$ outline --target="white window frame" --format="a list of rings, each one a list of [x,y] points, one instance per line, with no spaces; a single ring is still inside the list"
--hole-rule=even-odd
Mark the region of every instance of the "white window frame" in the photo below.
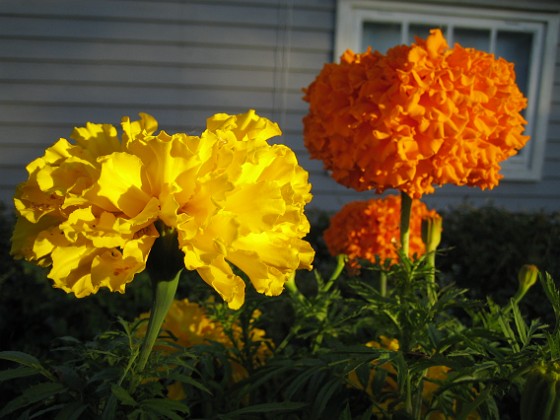
[[[474,6],[470,7],[436,4],[365,0],[338,0],[335,46],[333,61],[337,61],[345,50],[350,49],[356,52],[362,52],[363,27],[365,22],[388,22],[401,23],[410,21],[423,24],[444,25],[448,27],[458,25],[492,30],[491,43],[497,30],[529,32],[533,34],[533,42],[527,91],[528,105],[525,111],[525,117],[528,122],[524,133],[532,137],[521,153],[501,163],[505,181],[536,181],[541,180],[552,94],[558,34],[560,19],[558,14],[542,12],[531,13],[504,9],[491,9]],[[408,43],[406,31],[403,31],[401,43]],[[450,45],[454,45],[452,39],[447,39]]]

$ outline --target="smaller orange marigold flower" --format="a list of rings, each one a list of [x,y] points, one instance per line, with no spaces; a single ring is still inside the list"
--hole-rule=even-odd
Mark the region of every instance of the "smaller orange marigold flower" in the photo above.
[[[399,245],[400,231],[400,216],[401,200],[400,196],[391,195],[384,198],[350,202],[331,218],[330,225],[324,233],[324,239],[331,254],[335,255],[344,254],[348,256],[348,266],[355,269],[360,267],[358,259],[367,260],[375,264],[377,257],[382,261],[389,260],[395,263],[398,258],[397,250]],[[421,231],[422,219],[428,216],[436,217],[437,213],[433,210],[429,210],[424,203],[418,200],[413,200],[411,211],[409,255],[424,255],[426,246],[422,240]]]

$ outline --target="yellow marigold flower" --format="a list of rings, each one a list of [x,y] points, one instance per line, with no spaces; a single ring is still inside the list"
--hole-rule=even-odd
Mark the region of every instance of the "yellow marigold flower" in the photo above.
[[[349,372],[347,379],[348,383],[351,387],[365,392],[372,400],[376,401],[378,406],[384,410],[395,409],[402,408],[402,404],[395,405],[397,395],[399,391],[399,385],[397,381],[398,373],[391,361],[386,361],[380,364],[377,360],[371,361],[371,369],[369,375],[365,384],[361,382],[355,370]],[[422,410],[425,414],[430,405],[442,381],[446,380],[451,369],[443,365],[435,365],[428,368],[425,372],[422,383]],[[378,341],[373,340],[365,344],[367,347],[388,350],[394,352],[399,351],[400,345],[397,339],[384,336],[380,336]],[[385,380],[380,390],[381,395],[377,395],[374,391],[376,369],[382,369],[387,373]],[[430,411],[425,418],[434,419],[445,418],[442,412],[438,411]],[[469,414],[466,418],[473,419],[480,419],[479,414],[475,412]],[[375,408],[373,413],[381,415],[380,409]]]
[[[395,263],[398,259],[397,251],[400,234],[400,212],[401,200],[400,196],[391,195],[384,198],[350,202],[331,218],[329,227],[324,231],[324,239],[331,254],[335,255],[344,254],[348,256],[348,266],[358,270],[360,259],[376,263],[376,257],[383,261],[388,259]],[[414,200],[411,209],[409,255],[424,255],[425,247],[421,234],[422,219],[428,216],[434,216],[438,214],[433,210],[429,210],[424,203],[419,200]]]
[[[218,114],[208,119],[207,128],[199,137],[183,133],[169,134],[164,131],[155,134],[159,126],[151,115],[142,114],[139,121],[122,120],[122,140],[112,125],[90,123],[73,131],[74,144],[62,138],[26,167],[30,178],[19,186],[14,199],[18,217],[12,240],[12,254],[51,268],[49,276],[57,287],[81,297],[97,292],[102,286],[122,293],[135,274],[144,270],[152,245],[159,234],[156,225],[160,223],[176,230],[186,269],[194,270],[228,302],[231,308],[238,308],[243,304],[245,282],[233,272],[231,264],[245,272],[258,292],[278,296],[291,273],[300,268],[310,269],[314,254],[310,244],[302,239],[309,230],[309,223],[304,213],[304,206],[311,198],[307,172],[299,166],[295,154],[287,146],[267,144],[268,138],[281,134],[278,125],[250,111],[239,115]]]
[[[179,300],[175,299],[172,303],[163,323],[162,330],[169,333],[171,337],[165,340],[187,347],[216,342],[231,350],[230,355],[232,359],[232,381],[237,382],[247,377],[248,373],[245,367],[235,359],[233,348],[243,349],[245,344],[249,344],[254,345],[252,363],[254,367],[261,366],[272,354],[271,350],[273,343],[271,339],[266,338],[266,332],[259,328],[252,326],[248,332],[247,338],[250,343],[245,343],[241,325],[237,322],[232,324],[231,336],[227,334],[222,324],[208,316],[205,310],[202,306],[187,299]],[[260,315],[259,311],[255,311],[252,317],[253,321],[257,320]],[[139,320],[149,318],[149,313],[140,314]],[[146,326],[145,322],[139,329],[137,333],[142,333]],[[159,348],[168,351],[172,351],[171,347],[162,348],[160,345]]]
[[[450,49],[440,30],[434,29],[425,41],[417,38],[415,44],[394,47],[384,55],[370,49],[360,55],[347,50],[339,63],[326,64],[316,78],[305,91],[304,99],[309,103],[309,113],[304,119],[304,141],[313,159],[321,159],[336,181],[359,191],[375,189],[378,193],[390,188],[398,189],[415,199],[434,191],[434,185],[450,184],[476,186],[491,189],[500,182],[500,162],[517,153],[529,139],[522,134],[526,123],[520,112],[526,107],[526,100],[516,84],[513,64],[484,52],[456,45]]]

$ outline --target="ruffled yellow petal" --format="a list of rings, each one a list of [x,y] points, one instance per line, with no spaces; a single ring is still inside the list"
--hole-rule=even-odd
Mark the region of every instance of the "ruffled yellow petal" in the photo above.
[[[117,131],[115,127],[109,124],[101,124],[87,123],[85,127],[79,127],[75,128],[70,138],[76,139],[78,145],[91,154],[91,156],[104,156],[121,150],[121,144],[117,135]]]
[[[143,137],[129,141],[128,146],[129,152],[138,157],[141,161],[149,183],[149,189],[153,195],[163,200],[171,194],[178,192],[191,196],[195,187],[196,172],[199,168],[201,160],[197,154],[197,148],[200,138],[179,133],[171,136],[165,133],[161,133],[156,136]],[[182,182],[184,179],[192,182]]]
[[[240,277],[234,274],[230,266],[221,255],[218,255],[208,264],[197,269],[202,279],[216,290],[221,297],[226,301],[231,309],[238,309],[244,304],[245,290],[245,283]],[[188,255],[184,258],[188,261]]]
[[[128,147],[130,141],[139,137],[149,136],[156,132],[158,128],[158,123],[154,117],[149,114],[145,113],[139,113],[141,120],[131,121],[128,116],[123,117],[121,121],[121,125],[123,130],[123,142],[126,147]]]
[[[211,131],[224,131],[232,133],[239,141],[247,140],[260,141],[268,140],[273,137],[281,135],[281,131],[278,124],[257,115],[255,110],[249,110],[247,113],[235,115],[222,114],[217,114],[207,119],[207,129]]]
[[[98,197],[107,199],[114,207],[115,211],[121,211],[129,217],[134,217],[140,213],[145,207],[152,197],[144,171],[142,162],[137,156],[124,153],[115,153],[108,156],[100,158],[100,175],[95,188],[92,192]]]
[[[314,254],[309,244],[302,239],[309,231],[309,223],[303,211],[311,196],[307,172],[299,166],[294,153],[285,146],[267,144],[268,138],[281,134],[277,124],[259,116],[252,110],[245,114],[235,115],[218,114],[208,120],[208,129],[199,137],[161,132],[154,135],[158,123],[150,115],[141,114],[141,121],[122,120],[122,144],[113,126],[105,124],[89,124],[74,131],[75,145],[62,139],[46,151],[44,156],[28,165],[29,179],[18,188],[15,199],[19,219],[14,232],[12,254],[45,265],[52,265],[49,276],[57,287],[81,297],[94,293],[102,287],[122,293],[137,272],[144,270],[152,246],[159,235],[155,224],[176,230],[186,269],[198,271],[203,279],[217,291],[232,308],[238,308],[244,301],[245,281],[232,270],[232,264],[242,268],[260,293],[279,294],[286,280],[298,268],[310,268]]]

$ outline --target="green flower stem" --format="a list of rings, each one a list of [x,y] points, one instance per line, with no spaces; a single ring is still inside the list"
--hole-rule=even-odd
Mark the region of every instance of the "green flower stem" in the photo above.
[[[141,348],[138,363],[138,371],[143,371],[146,365],[154,344],[159,334],[161,327],[175,296],[180,276],[183,270],[179,270],[171,280],[162,281],[152,280],[154,288],[154,297],[146,334]]]
[[[407,371],[405,382],[406,389],[405,390],[406,393],[405,406],[406,413],[413,417],[412,391],[410,376],[410,371]]]
[[[436,303],[437,299],[437,294],[435,290],[435,273],[436,267],[435,262],[436,254],[435,250],[429,252],[426,256],[426,263],[427,271],[426,275],[427,285],[427,293],[430,304],[432,307]]]
[[[346,264],[346,262],[348,258],[347,256],[343,254],[339,254],[337,257],[337,266],[336,266],[327,283],[329,287],[328,288],[336,281],[342,272]]]
[[[153,298],[151,311],[146,334],[140,352],[138,364],[138,371],[142,371],[145,367],[154,344],[159,334],[161,327],[175,296],[180,276],[184,268],[184,255],[179,246],[177,236],[177,232],[172,228],[165,225],[161,220],[154,222],[160,236],[155,241],[147,261],[146,269],[152,281],[153,293]]]
[[[302,293],[301,293],[297,287],[295,280],[295,272],[288,277],[288,278],[284,285],[286,289],[299,303],[303,303],[305,302],[305,298]]]
[[[383,271],[380,271],[380,275],[379,279],[380,283],[379,289],[380,287],[380,294],[382,297],[386,297],[387,293],[387,273],[385,270],[381,270]]]
[[[401,191],[401,222],[400,227],[401,245],[403,254],[408,257],[409,253],[410,222],[411,211],[412,203],[412,199],[405,193]]]
[[[437,214],[423,218],[421,228],[422,239],[426,248],[426,254],[425,259],[427,271],[426,276],[427,294],[431,305],[433,306],[437,300],[437,296],[435,278],[436,268],[435,261],[437,248],[441,242],[442,222],[442,218]]]

